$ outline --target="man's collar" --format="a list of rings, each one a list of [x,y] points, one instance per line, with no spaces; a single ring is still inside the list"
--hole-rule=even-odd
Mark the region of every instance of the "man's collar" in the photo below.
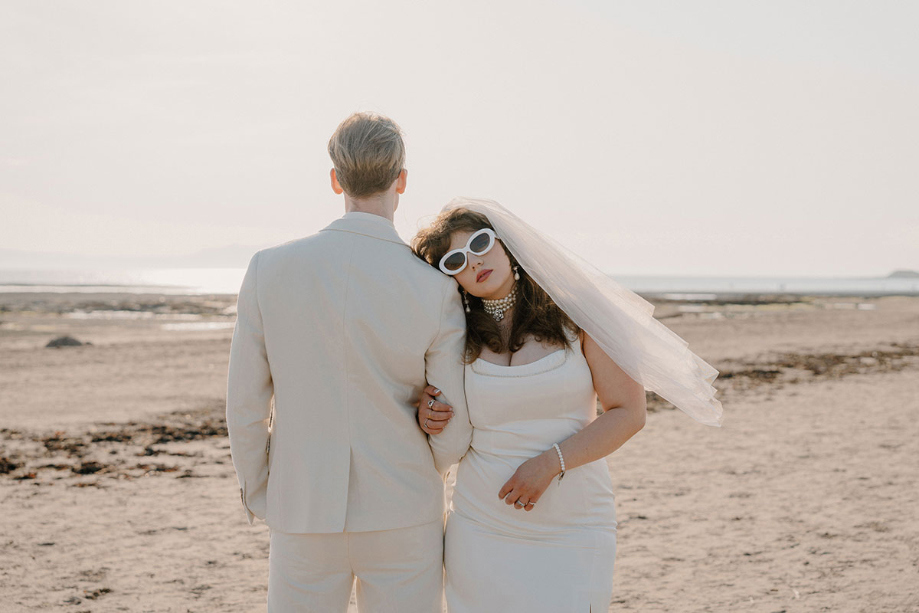
[[[380,222],[394,228],[393,222],[387,218],[376,214],[356,211],[346,212],[341,219],[367,219],[365,220]]]
[[[341,218],[333,222],[321,231],[339,231],[355,233],[403,245],[408,246],[400,237],[392,221],[379,215],[361,212],[348,212]]]

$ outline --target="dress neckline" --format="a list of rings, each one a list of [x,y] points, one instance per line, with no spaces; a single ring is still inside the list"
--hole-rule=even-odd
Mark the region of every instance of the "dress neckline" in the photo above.
[[[480,361],[495,367],[506,368],[520,368],[536,364],[551,357],[555,354],[566,350],[565,348],[561,348],[546,355],[534,361],[523,364],[515,364],[507,365],[499,364],[485,360],[481,357],[476,360],[476,362]]]
[[[572,346],[561,348],[533,362],[516,365],[502,365],[485,360],[480,357],[468,365],[474,373],[488,376],[505,377],[522,377],[545,373],[563,366],[568,360],[569,355],[581,354],[579,335],[568,335]]]
[[[533,362],[517,365],[501,365],[479,358],[472,362],[469,366],[473,372],[480,375],[498,377],[526,377],[541,374],[562,367],[568,360],[568,356],[574,352],[567,348],[561,348]]]

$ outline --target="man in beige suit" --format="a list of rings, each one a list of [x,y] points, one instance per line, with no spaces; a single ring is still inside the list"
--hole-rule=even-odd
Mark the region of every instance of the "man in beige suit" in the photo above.
[[[270,529],[268,610],[274,612],[311,611],[327,613],[346,612],[354,578],[361,612],[440,613],[442,604],[443,473],[466,452],[471,435],[463,388],[464,313],[455,281],[416,258],[394,229],[393,215],[406,185],[404,145],[397,125],[385,117],[361,112],[343,121],[329,142],[332,190],[344,196],[346,214],[316,234],[257,252],[251,260],[238,296],[238,317],[232,343],[228,378],[227,421],[233,459],[248,520],[265,519]],[[417,425],[415,404],[426,381],[442,390],[442,399],[454,408],[454,418],[431,443]],[[444,459],[444,465],[435,465],[431,445]]]

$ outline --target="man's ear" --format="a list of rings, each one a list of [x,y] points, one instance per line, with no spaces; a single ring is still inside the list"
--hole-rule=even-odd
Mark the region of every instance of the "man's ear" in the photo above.
[[[332,168],[330,172],[331,188],[335,194],[340,195],[343,193],[343,189],[340,185],[338,181],[335,168]]]
[[[399,194],[403,194],[406,188],[407,181],[407,177],[408,171],[404,167],[400,172],[399,176],[396,183],[396,192]]]

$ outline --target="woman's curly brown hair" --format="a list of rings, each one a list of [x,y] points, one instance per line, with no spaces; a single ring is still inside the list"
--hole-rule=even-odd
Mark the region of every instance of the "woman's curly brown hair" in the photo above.
[[[467,297],[471,311],[465,314],[467,327],[465,362],[470,363],[478,359],[484,345],[495,353],[516,352],[523,346],[528,336],[532,335],[537,341],[570,348],[571,341],[566,331],[577,334],[581,331],[541,287],[537,285],[499,238],[498,243],[509,257],[512,267],[517,265],[520,278],[517,282],[518,293],[517,302],[513,310],[511,330],[508,343],[504,344],[497,322],[484,311],[481,299],[470,294]],[[439,215],[430,226],[420,231],[412,241],[413,252],[420,258],[439,270],[439,261],[449,249],[452,233],[459,231],[475,231],[485,228],[495,229],[485,215],[465,208],[456,208]],[[463,292],[462,287],[458,287],[458,291]]]

